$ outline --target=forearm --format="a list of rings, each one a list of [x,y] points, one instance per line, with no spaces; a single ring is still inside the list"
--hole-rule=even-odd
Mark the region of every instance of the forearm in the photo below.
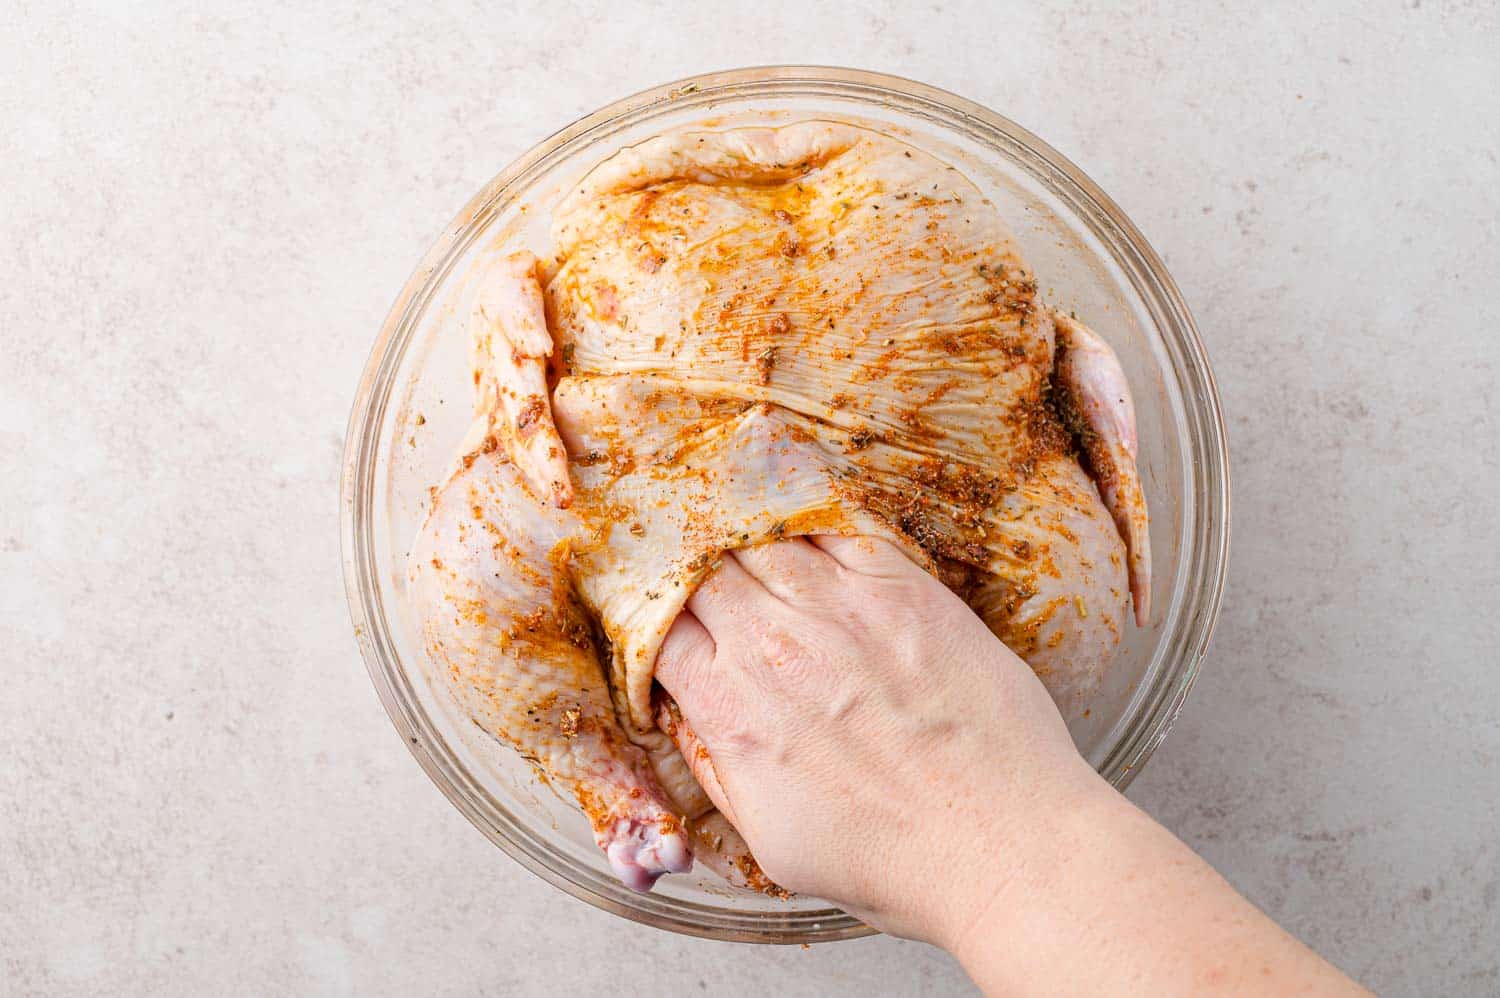
[[[884,930],[925,939],[953,952],[979,984],[992,994],[1054,993],[1355,992],[1353,985],[1260,913],[1181,843],[1105,784],[1080,756],[1043,684],[955,595],[882,540],[817,537],[726,553],[718,570],[692,595],[657,656],[656,678],[680,707],[679,747],[717,807],[735,822],[767,874],[787,889],[832,899]]]
[[[1005,872],[1005,864],[980,864],[999,873],[986,905],[968,923],[949,927],[944,943],[986,993],[1145,993],[1156,994],[1253,993],[1355,994],[1362,990],[1262,914],[1181,842],[1101,781],[1094,792],[1086,794],[1037,828],[1024,865]]]

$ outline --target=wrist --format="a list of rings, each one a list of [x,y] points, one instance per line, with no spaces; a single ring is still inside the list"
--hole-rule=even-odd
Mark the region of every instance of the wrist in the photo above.
[[[987,823],[983,834],[974,836],[967,847],[955,850],[948,881],[936,897],[927,940],[953,954],[965,967],[995,939],[1011,937],[1060,890],[1069,865],[1089,838],[1101,834],[1122,799],[1081,757],[1073,756],[1068,765],[1051,774],[1034,793],[1006,808],[1007,817]]]

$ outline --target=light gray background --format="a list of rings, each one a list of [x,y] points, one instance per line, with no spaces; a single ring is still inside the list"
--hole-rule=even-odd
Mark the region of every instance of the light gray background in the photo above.
[[[5,5],[0,33],[0,646],[5,656],[0,756],[0,992],[914,995],[968,992],[963,974],[937,950],[883,938],[801,951],[698,942],[637,927],[567,898],[512,864],[460,818],[422,774],[386,721],[351,640],[339,571],[336,485],[347,409],[374,333],[409,271],[457,209],[509,159],[576,116],[630,91],[696,71],[779,60],[857,65],[912,76],[984,102],[1041,134],[1109,190],[1164,255],[1196,313],[1224,394],[1236,480],[1232,579],[1215,646],[1184,716],[1131,793],[1275,917],[1357,977],[1391,994],[1500,992],[1500,703],[1496,416],[1500,263],[1500,16],[1493,5],[1456,3],[1132,4],[1129,14],[1081,4],[832,4],[662,5],[618,1],[512,10],[477,4],[134,10]]]

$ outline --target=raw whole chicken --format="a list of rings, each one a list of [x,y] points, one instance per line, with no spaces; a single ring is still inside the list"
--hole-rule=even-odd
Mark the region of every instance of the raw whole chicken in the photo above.
[[[579,803],[616,875],[638,891],[700,859],[732,883],[778,894],[732,826],[713,809],[677,749],[675,707],[652,682],[656,650],[689,596],[725,550],[810,533],[870,534],[889,538],[958,592],[1039,675],[1067,717],[1082,713],[1116,650],[1128,605],[1141,626],[1150,616],[1150,554],[1130,392],[1111,348],[1078,322],[1045,308],[993,205],[955,169],[894,138],[854,124],[809,120],[774,128],[673,132],[619,152],[594,169],[553,213],[553,256],[495,250],[485,257],[469,311],[477,415],[454,474],[439,488],[410,556],[411,592],[433,673],[475,723],[532,762],[547,782]]]

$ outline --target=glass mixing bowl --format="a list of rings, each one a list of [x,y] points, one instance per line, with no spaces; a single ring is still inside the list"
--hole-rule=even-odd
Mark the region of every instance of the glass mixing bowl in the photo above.
[[[1004,213],[1049,302],[1072,309],[1115,346],[1135,392],[1144,483],[1152,515],[1154,621],[1145,629],[1128,628],[1106,694],[1072,733],[1083,754],[1118,788],[1126,785],[1161,741],[1191,687],[1218,612],[1226,569],[1229,499],[1225,440],[1216,388],[1191,316],[1163,264],[1129,220],[1080,170],[1032,134],[982,106],[922,84],[865,71],[777,66],[704,75],[625,98],[566,127],[512,163],[465,206],[407,282],[379,333],[358,389],[348,429],[342,483],[343,560],[349,604],[361,652],[391,719],[422,767],[461,812],[513,858],[557,887],[608,911],[658,927],[712,938],[769,942],[812,942],[861,936],[874,930],[817,898],[780,900],[730,888],[705,871],[664,878],[650,895],[634,894],[612,877],[579,811],[537,782],[528,765],[456,713],[427,681],[404,593],[404,562],[426,507],[429,488],[443,480],[470,416],[467,343],[455,303],[477,252],[498,242],[524,243],[545,252],[550,208],[588,169],[621,147],[690,123],[711,129],[823,116],[859,120],[898,135],[964,171]]]

